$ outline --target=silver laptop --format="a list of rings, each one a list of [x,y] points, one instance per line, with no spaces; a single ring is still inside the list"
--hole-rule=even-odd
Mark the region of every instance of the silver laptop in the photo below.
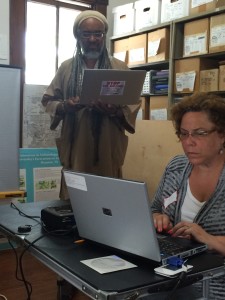
[[[64,174],[76,223],[80,237],[93,241],[118,249],[149,259],[164,265],[167,263],[167,259],[175,256],[181,258],[186,258],[203,251],[207,249],[206,245],[182,238],[172,238],[171,236],[157,235],[154,227],[150,204],[148,196],[146,183],[127,180],[104,177],[82,173],[74,172],[65,170]],[[161,243],[168,243],[173,245],[171,252],[160,249]]]
[[[139,102],[146,74],[146,70],[126,70],[104,69],[88,69],[83,71],[84,72],[80,102],[82,104],[87,104],[95,100],[100,100],[105,103],[109,104],[126,105],[136,104]]]

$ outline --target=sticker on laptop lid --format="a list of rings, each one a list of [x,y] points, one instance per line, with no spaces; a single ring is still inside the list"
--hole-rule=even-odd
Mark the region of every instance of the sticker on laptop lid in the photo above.
[[[125,86],[125,81],[102,81],[101,89],[100,94],[102,96],[108,96],[119,95],[123,95]]]
[[[69,188],[70,187],[85,191],[87,191],[87,187],[85,178],[82,176],[76,175],[72,173],[66,173],[66,172],[64,173],[66,184]]]

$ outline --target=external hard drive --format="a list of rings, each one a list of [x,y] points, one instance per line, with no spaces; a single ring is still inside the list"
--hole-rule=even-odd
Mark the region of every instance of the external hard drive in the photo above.
[[[75,225],[75,221],[72,209],[73,208],[69,205],[62,205],[64,206],[48,207],[41,210],[41,219],[44,224],[48,230],[57,230],[61,229],[66,230],[71,228]]]

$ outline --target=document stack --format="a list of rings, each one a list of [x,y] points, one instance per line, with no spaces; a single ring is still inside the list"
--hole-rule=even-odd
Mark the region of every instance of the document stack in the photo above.
[[[168,84],[169,74],[169,70],[162,70],[160,71],[154,71],[152,72],[150,77],[151,85],[151,93],[154,94],[160,95],[163,94],[168,94]]]
[[[142,91],[142,95],[149,95],[150,93],[150,71],[148,71],[147,73],[146,71],[146,76],[144,82]]]

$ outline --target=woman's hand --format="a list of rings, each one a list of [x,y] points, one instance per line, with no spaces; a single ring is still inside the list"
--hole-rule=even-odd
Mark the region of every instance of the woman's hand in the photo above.
[[[153,213],[154,226],[158,232],[163,232],[163,231],[167,232],[171,233],[170,232],[173,227],[173,225],[170,220],[168,216],[169,215],[158,213]]]
[[[215,236],[206,232],[202,227],[195,223],[191,223],[182,221],[174,226],[172,230],[171,229],[173,238],[174,237],[178,236],[188,238],[193,238],[197,241],[203,243],[207,245],[209,250],[213,250],[218,252],[224,256],[225,256],[225,236]]]
[[[172,230],[172,236],[176,237],[178,236],[188,238],[193,238],[198,241],[204,243],[206,243],[207,238],[210,236],[202,227],[195,223],[193,223],[182,221],[175,225]]]

